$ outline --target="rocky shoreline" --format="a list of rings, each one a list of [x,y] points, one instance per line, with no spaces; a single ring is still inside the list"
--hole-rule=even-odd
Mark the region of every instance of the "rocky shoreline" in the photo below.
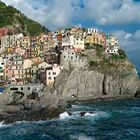
[[[102,101],[117,100],[134,99],[138,99],[135,97],[109,97],[107,98],[102,97],[98,98],[86,98],[80,99],[82,98],[77,99],[79,98],[72,99],[72,98],[67,101],[65,100],[62,104],[65,106],[61,107],[63,106],[58,106],[56,109],[55,107],[49,108],[47,107],[36,110],[32,110],[20,111],[12,113],[8,112],[10,113],[2,112],[1,110],[0,115],[0,122],[3,122],[3,124],[11,124],[15,123],[19,121],[38,121],[42,120],[42,121],[54,119],[58,119],[59,118],[61,113],[65,112],[67,109],[71,107],[71,105],[77,102],[91,102]]]
[[[25,96],[18,94],[14,94],[6,93],[0,96],[0,122],[7,124],[14,123],[18,121],[35,121],[59,118],[59,115],[64,112],[75,102],[81,102],[85,101],[88,102],[108,100],[131,99],[140,98],[140,82],[136,75],[134,70],[132,75],[127,76],[122,78],[119,74],[116,76],[112,76],[97,72],[98,71],[84,70],[79,69],[75,68],[71,72],[67,71],[63,71],[60,75],[56,80],[56,81],[52,87],[45,88],[41,97],[34,97],[33,95],[29,96]]]

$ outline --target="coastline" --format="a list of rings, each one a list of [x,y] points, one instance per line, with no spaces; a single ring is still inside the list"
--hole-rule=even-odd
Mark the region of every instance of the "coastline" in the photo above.
[[[58,119],[61,113],[65,112],[68,108],[59,107],[57,108],[45,108],[38,110],[30,111],[32,110],[26,111],[22,111],[11,114],[7,114],[3,112],[1,113],[0,111],[0,122],[3,122],[3,124],[11,124],[15,123],[19,121],[43,121],[47,120]],[[87,98],[83,97],[84,98],[71,99],[67,100],[67,101],[69,105],[69,107],[73,106],[71,105],[77,102],[93,102],[91,103],[95,102],[100,101],[98,102],[104,101],[115,100],[113,101],[118,100],[124,100],[128,99],[132,100],[137,99],[139,98],[132,97],[128,97],[124,96],[126,97],[108,97],[92,98],[92,99],[88,97]]]
[[[92,98],[92,96],[88,97],[81,97],[73,99],[72,98],[69,100],[68,101],[73,103],[74,102],[79,102],[77,101],[82,102],[88,102],[93,101],[91,102],[96,101],[94,102],[98,101],[102,101],[107,100],[105,101],[111,100],[115,100],[128,99],[138,99],[136,97],[130,96],[117,96],[119,97],[111,96],[106,97],[104,96],[105,97],[100,97]]]

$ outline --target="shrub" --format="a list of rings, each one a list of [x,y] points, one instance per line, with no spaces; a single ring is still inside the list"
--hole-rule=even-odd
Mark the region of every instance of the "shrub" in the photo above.
[[[90,61],[89,64],[89,66],[98,66],[98,63],[95,61]]]

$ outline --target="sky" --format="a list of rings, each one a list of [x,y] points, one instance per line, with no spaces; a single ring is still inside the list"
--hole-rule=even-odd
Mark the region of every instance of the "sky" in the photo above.
[[[46,27],[51,30],[54,30],[62,28],[74,26],[89,27],[97,28],[101,31],[115,34],[118,38],[120,43],[120,47],[124,49],[127,53],[129,58],[135,65],[139,72],[140,72],[140,11],[139,13],[140,7],[140,0],[0,0],[3,2],[7,4],[8,5],[12,5],[23,13],[30,18],[38,22]]]

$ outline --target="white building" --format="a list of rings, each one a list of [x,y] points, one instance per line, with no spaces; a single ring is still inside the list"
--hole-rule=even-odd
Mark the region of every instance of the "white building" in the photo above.
[[[90,28],[89,27],[87,33],[90,34],[94,34],[92,33],[97,34],[98,34],[98,29]]]
[[[116,36],[110,34],[106,34],[106,46],[114,46],[119,44],[118,40]]]
[[[11,47],[16,46],[21,44],[21,41],[23,37],[23,34],[19,33],[21,34],[12,35],[1,37],[1,46],[4,47]]]
[[[62,47],[68,47],[66,46],[73,47],[74,45],[74,35],[63,35],[62,40]]]
[[[76,49],[79,49],[84,50],[85,48],[85,41],[84,37],[80,35],[81,36],[75,36],[74,45],[73,47]]]
[[[87,58],[83,56],[82,58],[81,53],[75,52],[76,51],[72,48],[66,48],[62,51],[60,59],[60,65],[64,67],[63,68],[67,69],[71,68],[78,67],[84,68],[87,64]]]
[[[119,46],[117,45],[109,47],[106,48],[106,53],[109,54],[118,54]]]
[[[47,86],[50,85],[52,85],[54,82],[56,78],[60,73],[63,68],[63,67],[56,64],[52,65],[49,65],[45,68],[43,68],[39,70],[39,74],[38,75],[40,76],[38,76],[41,83],[42,83]]]

